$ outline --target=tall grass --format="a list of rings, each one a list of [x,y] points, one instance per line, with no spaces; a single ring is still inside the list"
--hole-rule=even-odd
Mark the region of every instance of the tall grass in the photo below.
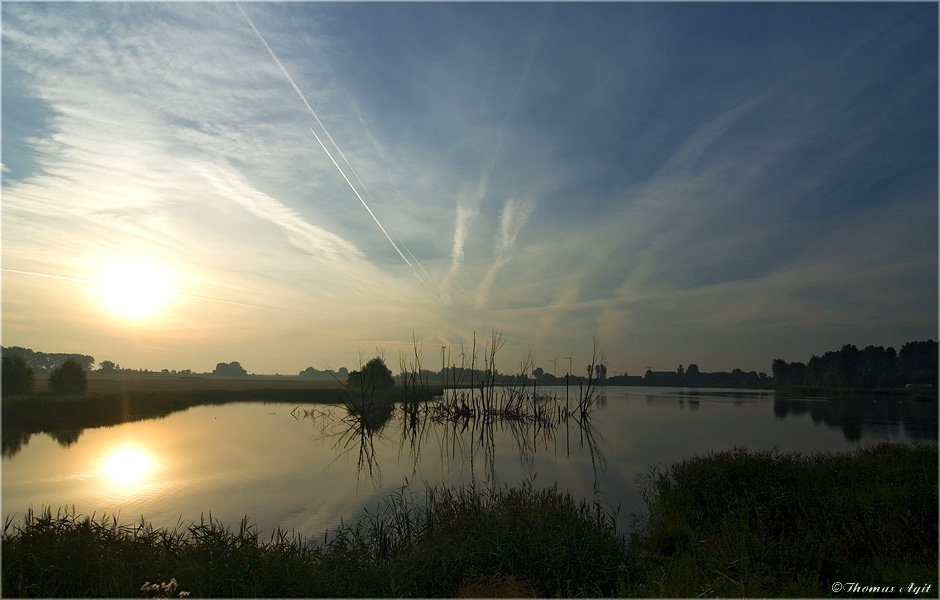
[[[3,540],[3,593],[4,597],[140,596],[143,584],[175,580],[179,589],[195,597],[394,597],[403,596],[450,597],[460,595],[462,588],[511,576],[512,581],[539,595],[611,595],[625,572],[626,540],[615,531],[613,518],[598,507],[575,501],[554,489],[537,491],[530,488],[478,491],[465,488],[428,489],[423,505],[402,493],[392,495],[377,511],[351,524],[342,525],[319,542],[278,531],[265,542],[245,520],[236,532],[211,519],[171,530],[155,530],[149,524],[121,525],[115,517],[84,518],[71,511],[29,513],[21,526],[6,525]]]
[[[865,582],[869,585],[931,583],[936,591],[938,556],[938,483],[936,446],[908,446],[885,444],[842,454],[784,454],[777,451],[754,452],[738,449],[682,461],[667,468],[653,468],[641,479],[650,517],[642,535],[636,538],[637,548],[652,559],[644,595],[793,596],[831,596],[834,582]]]

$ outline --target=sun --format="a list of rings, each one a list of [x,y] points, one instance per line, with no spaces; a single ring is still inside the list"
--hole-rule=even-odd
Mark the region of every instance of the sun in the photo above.
[[[167,270],[146,260],[134,257],[123,257],[105,266],[100,288],[100,295],[109,308],[115,312],[130,318],[138,318],[150,315],[165,304],[171,298],[170,275]]]

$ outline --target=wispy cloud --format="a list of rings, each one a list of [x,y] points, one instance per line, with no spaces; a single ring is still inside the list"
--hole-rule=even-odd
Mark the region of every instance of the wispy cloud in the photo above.
[[[496,327],[516,339],[573,350],[596,330],[612,358],[630,360],[654,347],[669,362],[687,346],[754,349],[775,336],[845,335],[931,322],[923,307],[934,309],[936,246],[936,204],[936,80],[935,31],[919,24],[920,7],[791,5],[741,11],[751,28],[727,30],[741,8],[611,5],[489,5],[479,10],[457,5],[390,7],[329,4],[80,4],[11,3],[4,6],[4,85],[4,156],[30,156],[3,164],[4,320],[36,333],[23,311],[48,304],[57,290],[83,290],[101,259],[124,252],[145,254],[181,271],[186,296],[221,299],[215,312],[181,302],[167,311],[165,349],[195,330],[205,339],[226,335],[263,361],[263,337],[287,357],[372,347],[368,340],[410,339],[413,331],[451,344]],[[709,23],[693,27],[679,17],[688,9]],[[77,316],[67,327],[76,341],[87,333]],[[852,28],[819,34],[849,14]],[[12,271],[55,274],[65,278],[33,277]],[[87,323],[102,315],[82,308]],[[93,338],[103,344],[119,330]]]
[[[352,263],[363,259],[363,253],[351,243],[324,229],[307,222],[293,209],[259,191],[245,181],[243,177],[229,167],[210,163],[204,163],[193,167],[197,172],[201,173],[222,196],[235,202],[256,217],[274,224],[284,230],[291,242],[299,248],[316,257]]]
[[[451,266],[443,283],[442,288],[445,299],[449,299],[453,280],[457,276],[464,261],[464,249],[472,222],[479,215],[480,207],[486,193],[486,177],[471,190],[464,190],[458,195],[455,214],[453,241],[450,255],[451,259]]]
[[[524,199],[508,198],[500,215],[499,227],[494,243],[493,262],[480,284],[475,297],[476,308],[481,308],[486,305],[493,285],[499,272],[510,262],[517,237],[534,209],[534,201],[528,198]]]

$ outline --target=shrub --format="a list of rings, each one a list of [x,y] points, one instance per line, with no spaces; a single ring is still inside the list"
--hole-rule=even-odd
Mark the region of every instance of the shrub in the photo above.
[[[2,356],[2,392],[7,395],[18,394],[27,394],[33,391],[35,381],[32,367],[28,366],[25,359],[18,354]]]
[[[375,357],[366,363],[361,371],[354,371],[350,373],[347,379],[347,385],[354,389],[360,389],[371,390],[392,388],[395,384],[394,379],[390,370],[385,364],[381,357]]]
[[[70,358],[52,371],[49,378],[49,390],[55,393],[66,394],[83,394],[87,387],[87,380],[85,371],[81,364],[73,358]]]

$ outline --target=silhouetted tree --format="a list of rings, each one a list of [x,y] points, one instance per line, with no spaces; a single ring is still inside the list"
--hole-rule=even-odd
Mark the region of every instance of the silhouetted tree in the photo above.
[[[859,381],[860,387],[865,388],[887,387],[893,385],[896,372],[896,354],[892,347],[886,351],[882,346],[869,345],[860,352],[859,359]]]
[[[247,371],[236,361],[229,363],[218,363],[213,373],[215,375],[229,377],[239,377],[248,375]]]
[[[106,373],[110,373],[116,371],[117,367],[114,362],[109,360],[105,360],[100,363],[98,370],[100,372]]]
[[[800,378],[800,363],[787,363],[779,358],[773,362],[773,372],[778,386],[791,385],[805,385],[830,388],[867,389],[898,386],[907,383],[921,383],[937,385],[937,342],[929,340],[922,342],[910,342],[904,345],[899,354],[894,348],[869,345],[862,350],[851,344],[843,345],[839,351],[828,351],[821,356],[813,355]]]
[[[4,356],[8,354],[18,354],[22,355],[28,366],[32,367],[39,372],[47,372],[60,365],[66,360],[73,359],[77,361],[86,371],[90,370],[94,362],[94,358],[91,356],[78,354],[54,353],[47,353],[35,351],[31,349],[14,346],[15,347],[2,347],[2,353]]]
[[[20,354],[9,354],[2,357],[2,393],[7,395],[32,393],[35,381],[32,367],[28,366],[25,359]]]
[[[932,339],[925,341],[912,341],[903,345],[898,354],[898,359],[900,374],[905,383],[921,383],[937,385],[938,371],[938,343]]]
[[[68,394],[83,394],[87,388],[87,380],[85,370],[82,365],[75,358],[70,358],[51,372],[49,378],[49,388],[53,393]]]
[[[394,386],[394,379],[390,370],[385,364],[383,358],[379,357],[375,357],[366,363],[361,371],[354,371],[350,372],[347,378],[347,385],[352,388],[358,390],[365,390],[369,391],[373,390],[390,388]]]
[[[775,359],[772,364],[772,372],[778,386],[784,386],[795,385],[793,386],[805,385],[806,381],[807,365],[797,362],[788,363],[782,359]]]

